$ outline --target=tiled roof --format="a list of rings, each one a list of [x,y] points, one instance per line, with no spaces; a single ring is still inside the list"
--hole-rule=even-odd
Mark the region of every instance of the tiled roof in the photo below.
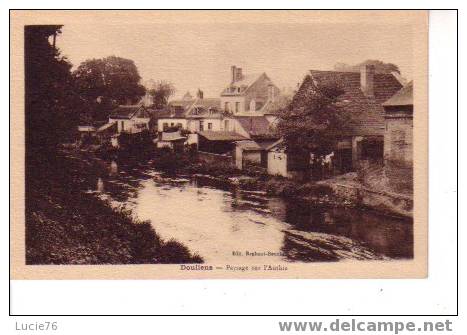
[[[211,141],[235,141],[246,140],[247,138],[241,135],[234,132],[220,131],[201,131],[197,133],[203,137]]]
[[[221,109],[221,100],[218,98],[207,98],[203,99],[197,99],[187,111],[186,116],[192,118],[208,117],[213,118],[219,118],[222,116]]]
[[[243,75],[241,80],[238,80],[233,83],[232,83],[225,88],[221,93],[221,95],[240,95],[244,94],[249,87],[254,83],[262,76],[266,76],[265,72],[260,74],[253,74]],[[237,89],[240,88],[240,90]]]
[[[260,136],[269,135],[272,133],[270,127],[270,123],[265,116],[235,116],[235,118],[240,124],[244,129],[247,132],[252,136]]]
[[[405,86],[385,102],[384,101],[383,106],[402,106],[413,105],[413,81],[411,81]]]
[[[343,132],[347,135],[382,135],[384,130],[384,111],[382,104],[402,88],[402,84],[391,74],[382,74],[376,73],[374,76],[374,96],[370,97],[365,96],[361,90],[360,77],[360,72],[323,71],[311,70],[310,73],[314,81],[318,83],[335,82],[345,91],[338,99],[338,105],[349,113],[350,120],[347,129]],[[305,81],[298,93],[299,94],[305,84]]]
[[[220,111],[221,105],[220,99],[216,98],[208,98],[202,99],[196,98],[198,99],[186,100],[174,100],[168,103],[168,107],[163,113],[159,113],[159,117],[170,118],[181,118],[190,117],[194,118],[199,117],[221,117]]]
[[[185,108],[187,108],[191,106],[195,101],[194,99],[182,99],[180,100],[173,100],[168,103],[169,107],[172,106],[179,106]]]
[[[142,112],[146,113],[145,109],[143,106],[139,105],[121,105],[113,110],[110,115],[110,118],[117,119],[130,119],[137,113],[141,111]]]

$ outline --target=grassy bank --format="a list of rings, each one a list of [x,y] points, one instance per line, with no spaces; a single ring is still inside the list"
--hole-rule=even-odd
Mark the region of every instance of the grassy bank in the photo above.
[[[154,230],[149,222],[138,222],[126,210],[114,210],[104,201],[84,192],[88,188],[89,178],[98,176],[100,172],[94,169],[91,163],[69,157],[48,155],[40,157],[36,156],[28,159],[27,177],[26,222],[26,264],[133,264],[156,263],[201,263],[203,258],[191,254],[186,247],[175,241],[163,241]]]

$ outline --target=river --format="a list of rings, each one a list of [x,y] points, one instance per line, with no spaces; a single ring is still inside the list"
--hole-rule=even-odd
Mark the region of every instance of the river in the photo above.
[[[221,184],[207,177],[169,176],[154,171],[147,166],[121,168],[113,161],[109,166],[109,173],[96,181],[98,190],[101,196],[111,201],[114,206],[122,206],[129,209],[140,220],[149,220],[159,235],[166,240],[174,239],[184,244],[193,252],[201,256],[205,262],[227,262],[250,263],[294,261],[310,262],[317,261],[341,261],[351,259],[405,259],[413,257],[413,226],[411,220],[386,216],[372,211],[349,208],[331,208],[313,205],[298,201],[269,196],[262,192],[242,190],[236,187]]]

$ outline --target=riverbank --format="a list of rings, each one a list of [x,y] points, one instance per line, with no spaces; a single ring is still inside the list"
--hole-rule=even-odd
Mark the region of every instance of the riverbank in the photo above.
[[[197,158],[195,154],[188,155],[183,153],[175,154],[163,151],[159,153],[155,160],[155,168],[169,172],[186,174],[211,179],[223,184],[235,186],[245,190],[263,191],[268,195],[301,200],[315,205],[365,208],[369,210],[374,210],[383,214],[412,218],[413,199],[409,196],[369,188],[359,183],[356,176],[338,176],[320,181],[303,182],[278,176],[272,176],[265,173],[263,169],[253,166],[248,166],[242,170],[238,170],[235,166],[224,161],[212,161],[207,163]]]
[[[88,194],[90,179],[94,180],[101,173],[89,162],[73,157],[73,151],[40,157],[36,155],[28,160],[26,187],[26,264],[137,264],[160,263],[200,263],[204,260],[199,256],[192,254],[185,246],[174,240],[165,241],[161,239],[149,222],[140,222],[124,209],[112,209],[110,204],[92,194]]]

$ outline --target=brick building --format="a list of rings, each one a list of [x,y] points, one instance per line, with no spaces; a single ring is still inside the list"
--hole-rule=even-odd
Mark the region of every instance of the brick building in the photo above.
[[[395,191],[407,193],[412,193],[413,185],[413,82],[410,82],[383,104],[385,113],[384,154],[385,173],[388,183],[393,187]]]
[[[392,74],[376,73],[374,66],[367,65],[362,67],[360,72],[326,71],[311,70],[300,87],[293,99],[294,103],[300,101],[302,96],[309,90],[311,85],[316,84],[336,83],[345,91],[338,98],[337,105],[346,112],[349,120],[342,132],[336,150],[334,161],[335,173],[344,173],[356,170],[361,160],[383,160],[385,125],[385,112],[382,104],[402,88],[401,82]]]

